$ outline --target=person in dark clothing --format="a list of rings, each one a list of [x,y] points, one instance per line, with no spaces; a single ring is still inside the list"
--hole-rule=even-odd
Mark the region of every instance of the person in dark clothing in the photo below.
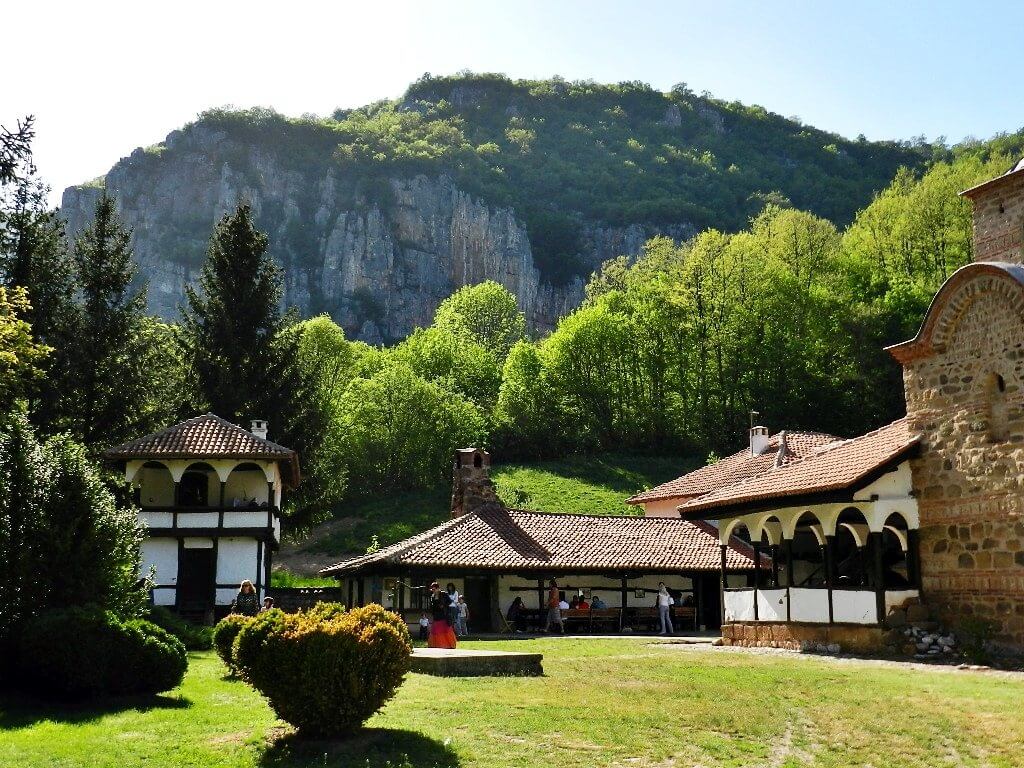
[[[432,618],[428,640],[428,646],[434,648],[447,648],[454,649],[456,645],[456,637],[450,619],[451,599],[447,592],[442,592],[436,582],[432,582],[430,586],[431,595],[429,605]]]
[[[241,583],[239,591],[234,601],[233,612],[239,614],[249,616],[254,616],[258,614],[260,610],[260,600],[252,582],[248,580],[245,580]]]
[[[510,606],[506,614],[506,618],[510,625],[513,625],[518,632],[525,632],[526,624],[526,618],[524,612],[525,607],[523,602],[522,597],[517,596]]]

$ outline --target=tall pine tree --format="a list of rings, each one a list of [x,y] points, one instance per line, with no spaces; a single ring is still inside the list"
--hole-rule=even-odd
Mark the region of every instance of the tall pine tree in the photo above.
[[[293,335],[283,333],[286,323],[280,308],[281,292],[281,271],[267,254],[268,238],[255,227],[249,205],[241,205],[234,213],[225,215],[214,230],[197,289],[186,287],[188,305],[183,315],[184,352],[194,382],[196,404],[236,423],[245,424],[256,418],[277,419],[291,416],[296,374],[294,362],[297,341]]]
[[[78,296],[73,321],[74,333],[65,343],[65,366],[57,425],[80,437],[89,446],[118,444],[167,423],[179,411],[175,396],[167,391],[166,382],[177,378],[173,372],[178,363],[173,345],[159,342],[157,326],[146,314],[146,286],[136,284],[136,269],[130,244],[131,232],[123,226],[117,214],[114,199],[104,192],[97,202],[93,223],[75,241],[74,258],[78,281]]]
[[[270,421],[271,438],[296,450],[308,471],[297,493],[291,494],[287,511],[290,528],[305,527],[324,518],[344,490],[344,467],[329,439],[331,414],[315,392],[316,376],[303,376],[299,363],[303,327],[290,324],[280,307],[282,291],[280,270],[268,255],[268,237],[256,229],[249,205],[241,205],[234,213],[225,215],[215,228],[197,289],[187,288],[188,306],[183,314],[182,349],[195,390],[195,405],[246,427],[251,419],[265,418]]]

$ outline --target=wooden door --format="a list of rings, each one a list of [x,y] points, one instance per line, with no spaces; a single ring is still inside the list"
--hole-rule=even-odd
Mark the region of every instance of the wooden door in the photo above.
[[[490,578],[466,578],[464,584],[464,596],[470,612],[469,626],[471,633],[488,632],[494,631],[493,622],[493,612],[491,582]]]
[[[177,591],[177,608],[182,611],[204,611],[214,607],[216,568],[216,551],[212,548],[182,548],[179,552]]]

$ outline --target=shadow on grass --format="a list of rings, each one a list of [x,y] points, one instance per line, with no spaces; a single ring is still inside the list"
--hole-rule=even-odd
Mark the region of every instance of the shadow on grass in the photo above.
[[[108,715],[129,711],[145,712],[156,709],[186,709],[192,705],[188,699],[161,695],[116,697],[89,701],[60,701],[35,697],[15,692],[0,693],[0,731],[29,727],[37,723],[47,721],[70,724],[88,723]]]
[[[361,731],[347,739],[331,740],[305,739],[294,733],[280,736],[263,753],[259,765],[263,768],[349,768],[357,766],[361,768],[458,768],[460,761],[454,750],[445,744],[415,731],[396,729],[370,728]]]

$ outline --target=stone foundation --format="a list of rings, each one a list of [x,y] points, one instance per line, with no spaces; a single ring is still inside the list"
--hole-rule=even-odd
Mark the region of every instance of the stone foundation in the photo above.
[[[816,644],[839,644],[844,652],[865,653],[875,653],[887,650],[882,627],[875,626],[794,623],[744,622],[735,622],[722,625],[722,644],[729,646],[754,647],[769,647],[799,650],[803,641]]]

